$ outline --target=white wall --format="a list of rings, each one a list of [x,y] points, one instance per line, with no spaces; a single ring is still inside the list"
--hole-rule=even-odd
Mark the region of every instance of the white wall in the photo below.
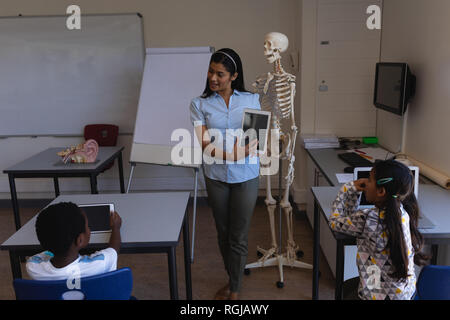
[[[299,47],[300,2],[294,0],[146,0],[79,0],[75,3],[80,6],[83,14],[138,12],[143,15],[145,47],[212,46],[216,48],[231,47],[239,53],[243,62],[246,87],[251,89],[251,84],[257,75],[271,70],[271,66],[266,64],[263,54],[263,36],[270,31],[278,31],[286,34],[290,40],[288,53],[284,55],[283,64],[288,72],[295,73],[289,66],[288,56],[290,52],[296,52]],[[133,181],[133,188],[142,190],[181,189],[192,189],[192,170],[172,168],[143,166],[135,170]],[[31,155],[49,147],[73,145],[79,143],[83,138],[63,138],[39,137],[37,138],[16,138],[0,139],[0,169],[2,170]],[[1,1],[0,6],[0,16],[31,15],[65,15],[67,6],[75,2],[64,0],[18,0],[16,1]],[[53,192],[53,183],[51,179],[22,180],[18,179],[17,186],[19,197],[41,197],[43,193]],[[117,166],[99,177],[99,190],[118,191]],[[60,191],[76,191],[85,192],[89,190],[89,182],[84,179],[62,179]],[[121,136],[117,144],[125,146],[124,163],[125,180],[129,173],[128,162],[132,136]],[[6,175],[0,174],[0,198],[9,198],[9,187]],[[297,181],[302,171],[297,169],[294,187],[300,184]],[[300,115],[300,106],[298,102],[296,115]],[[296,101],[299,101],[300,94],[298,89]]]
[[[445,0],[403,0],[385,1],[383,11],[381,61],[392,62],[407,62],[417,78],[416,96],[409,106],[408,116],[406,120],[405,153],[435,169],[450,176],[450,132],[448,128],[450,121],[450,41],[448,41],[448,30],[450,30],[450,2]],[[402,141],[402,117],[379,110],[378,115],[378,131],[382,130],[390,142],[389,146],[393,152],[397,151]],[[450,265],[450,245],[440,245],[437,264]]]
[[[300,133],[314,133],[316,93],[316,44],[317,22],[317,0],[302,0],[300,6],[300,14],[298,31],[299,33],[298,38],[300,50],[300,73],[297,78],[296,119],[297,123],[300,123]],[[306,164],[307,160],[307,154],[299,142],[296,148],[296,154],[295,177],[293,188],[294,199],[299,203],[307,203],[307,168]]]
[[[407,62],[417,78],[416,96],[409,106],[406,135],[405,153],[435,169],[450,176],[450,132],[448,128],[450,121],[450,43],[448,35],[450,28],[450,1],[442,0],[397,0],[384,2],[383,15],[381,57],[381,61],[390,62]],[[384,133],[388,132],[392,142],[391,149],[395,152],[401,140],[402,131],[398,129],[401,125],[401,117],[380,110],[378,120],[379,126],[384,127]]]

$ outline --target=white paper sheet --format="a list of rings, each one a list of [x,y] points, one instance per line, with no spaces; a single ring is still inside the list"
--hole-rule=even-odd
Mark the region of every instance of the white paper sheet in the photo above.
[[[354,180],[354,176],[353,174],[343,173],[336,173],[336,176],[339,183],[346,183]]]

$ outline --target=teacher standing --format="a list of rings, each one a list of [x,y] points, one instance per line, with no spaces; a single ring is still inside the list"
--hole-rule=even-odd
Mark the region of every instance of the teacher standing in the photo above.
[[[242,64],[239,56],[233,49],[225,48],[217,51],[211,56],[205,90],[201,96],[193,99],[190,106],[191,120],[194,125],[197,136],[202,137],[201,144],[204,156],[204,171],[208,200],[213,212],[218,236],[218,243],[229,280],[225,286],[217,291],[215,299],[223,299],[238,300],[243,274],[247,259],[248,251],[248,232],[258,193],[259,181],[259,159],[256,155],[257,140],[253,140],[244,147],[239,143],[234,130],[242,128],[243,109],[247,108],[260,109],[259,98],[258,94],[247,92],[245,88]]]

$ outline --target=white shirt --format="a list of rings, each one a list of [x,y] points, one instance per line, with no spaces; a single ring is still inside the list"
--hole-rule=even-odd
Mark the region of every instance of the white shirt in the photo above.
[[[64,280],[75,277],[79,277],[81,278],[113,271],[117,269],[117,252],[112,247],[96,252],[89,256],[85,255],[83,256],[79,255],[77,259],[68,265],[62,268],[58,268],[54,267],[50,260],[54,256],[50,251],[45,251],[35,255],[27,259],[26,268],[28,273],[33,280]]]

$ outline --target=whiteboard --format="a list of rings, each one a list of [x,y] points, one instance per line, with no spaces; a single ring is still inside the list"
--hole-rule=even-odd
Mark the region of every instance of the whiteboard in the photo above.
[[[194,148],[194,130],[190,118],[190,103],[192,99],[202,94],[205,87],[209,62],[213,49],[209,47],[189,47],[185,48],[147,48],[144,70],[135,125],[130,161],[135,162],[166,165],[174,164],[171,160],[172,147],[178,144],[183,145],[184,150],[193,156]],[[172,141],[172,133],[179,128],[189,131],[189,136],[193,139],[189,140],[177,138]]]
[[[81,30],[69,30],[66,26],[67,16],[0,17],[0,136],[47,135],[82,135],[84,126],[93,123],[108,123],[118,125],[121,133],[132,133],[136,112],[145,54],[143,39],[142,22],[140,15],[132,14],[93,15],[81,15]]]

